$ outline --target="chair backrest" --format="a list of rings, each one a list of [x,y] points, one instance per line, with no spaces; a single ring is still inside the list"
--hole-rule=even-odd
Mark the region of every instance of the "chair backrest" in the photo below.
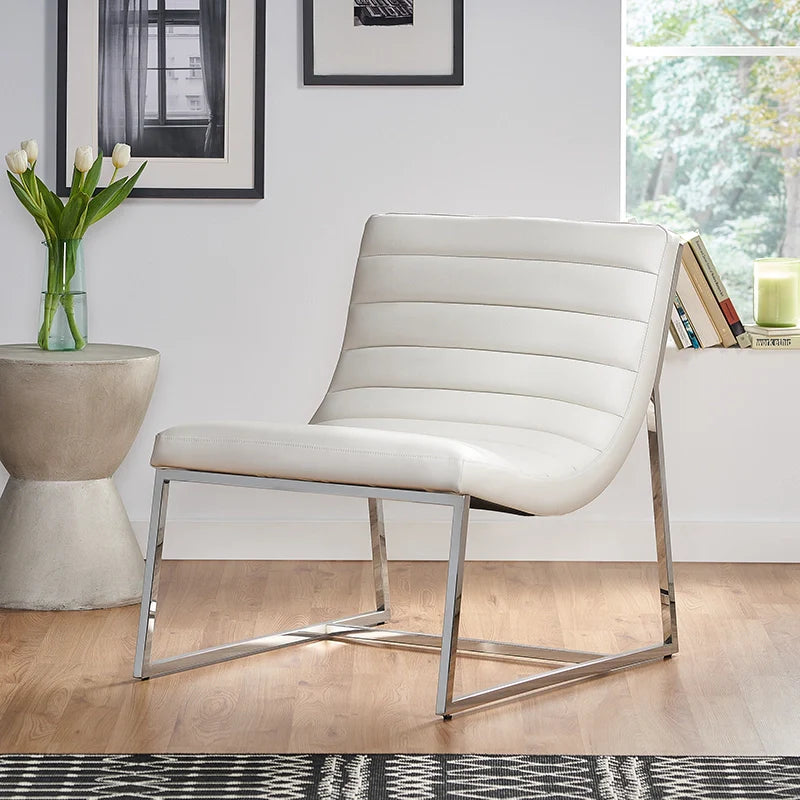
[[[366,225],[357,266],[342,351],[329,390],[312,421],[402,419],[441,420],[539,429],[582,441],[602,451],[613,445],[621,464],[641,426],[661,362],[680,240],[659,226],[622,223],[597,223],[542,219],[385,214],[372,217]]]

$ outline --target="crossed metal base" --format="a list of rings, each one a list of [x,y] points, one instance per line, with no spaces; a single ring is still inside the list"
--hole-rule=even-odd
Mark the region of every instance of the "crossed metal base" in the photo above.
[[[650,459],[661,606],[663,641],[653,645],[616,654],[608,654],[541,647],[458,637],[470,497],[465,495],[245,476],[174,469],[157,469],[156,474],[134,674],[138,678],[145,679],[313,641],[334,640],[374,645],[434,649],[441,652],[435,712],[444,718],[492,702],[671,656],[678,651],[675,601],[658,406],[655,395],[656,422],[649,434]],[[153,661],[150,654],[156,620],[157,596],[169,491],[171,481],[178,481],[361,497],[368,498],[376,606],[375,610],[292,630],[213,647]],[[452,527],[442,636],[383,628],[390,618],[389,587],[382,499],[452,506]],[[526,678],[461,696],[453,697],[456,658],[458,654],[570,664]]]

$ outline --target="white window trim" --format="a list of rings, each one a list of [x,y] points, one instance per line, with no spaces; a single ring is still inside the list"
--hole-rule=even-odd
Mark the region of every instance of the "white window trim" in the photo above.
[[[628,56],[643,55],[661,58],[668,57],[705,56],[713,57],[728,56],[777,56],[800,57],[800,46],[662,46],[626,45],[625,49]]]

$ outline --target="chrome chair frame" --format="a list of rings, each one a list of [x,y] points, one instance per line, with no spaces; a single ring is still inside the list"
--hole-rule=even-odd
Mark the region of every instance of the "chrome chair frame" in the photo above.
[[[604,674],[618,669],[670,657],[678,651],[677,623],[657,376],[653,399],[655,422],[648,434],[663,641],[616,655],[523,645],[459,637],[459,629],[470,496],[451,493],[395,489],[160,468],[156,472],[134,672],[134,678],[146,679],[289,646],[320,640],[335,640],[386,646],[433,648],[441,651],[435,713],[449,719],[453,714],[529,692]],[[174,481],[215,484],[368,498],[376,609],[291,630],[155,660],[151,656],[170,482]],[[377,627],[390,620],[390,601],[382,499],[450,506],[453,512],[442,636]],[[571,664],[539,674],[458,697],[453,696],[456,658],[459,654]]]

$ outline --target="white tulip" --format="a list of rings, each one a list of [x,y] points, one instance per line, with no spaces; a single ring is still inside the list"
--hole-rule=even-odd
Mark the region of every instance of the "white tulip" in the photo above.
[[[88,172],[91,168],[94,161],[93,148],[89,145],[77,147],[75,155],[75,166],[78,171],[82,173]]]
[[[17,150],[6,154],[5,159],[9,170],[15,174],[20,175],[26,171],[28,167],[28,158],[25,150]]]
[[[32,140],[28,140],[22,141],[20,145],[21,149],[25,151],[27,155],[27,161],[32,167],[38,159],[39,149],[37,141],[34,139]]]
[[[115,169],[121,169],[127,166],[130,160],[131,154],[131,149],[130,145],[123,143],[116,143],[113,149],[112,156],[112,163]]]

